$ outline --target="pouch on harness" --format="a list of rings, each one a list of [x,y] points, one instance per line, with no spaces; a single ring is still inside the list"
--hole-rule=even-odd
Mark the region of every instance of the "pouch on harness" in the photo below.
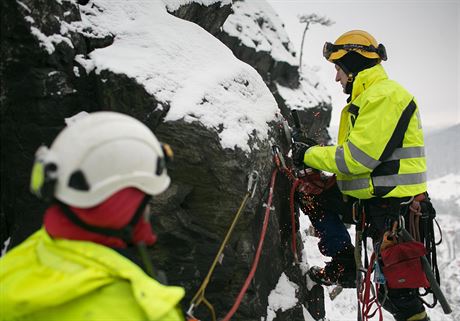
[[[427,194],[422,194],[412,198],[407,202],[401,203],[399,220],[393,221],[392,228],[386,231],[380,244],[376,248],[375,255],[378,259],[375,267],[383,270],[384,280],[377,283],[386,283],[387,289],[414,289],[425,288],[425,293],[419,293],[419,297],[433,293],[433,303],[429,304],[420,298],[421,302],[431,308],[440,302],[445,313],[450,313],[451,309],[439,287],[439,272],[436,257],[436,246],[441,243],[435,241],[434,232],[435,212],[430,202]],[[364,306],[362,315],[366,321],[370,316],[370,306],[372,302],[368,302],[369,295],[362,295],[363,300],[361,302]],[[362,287],[369,292],[370,282],[370,275],[366,275],[367,284]],[[367,274],[372,273],[373,266],[368,266]],[[382,305],[387,299],[386,295],[381,302]],[[381,305],[377,303],[379,309]],[[410,232],[406,231],[405,226]]]
[[[426,249],[422,243],[414,241],[408,241],[410,242],[399,243],[381,251],[381,257],[383,264],[383,272],[389,288],[428,288],[430,285],[423,270],[420,258],[426,254]]]

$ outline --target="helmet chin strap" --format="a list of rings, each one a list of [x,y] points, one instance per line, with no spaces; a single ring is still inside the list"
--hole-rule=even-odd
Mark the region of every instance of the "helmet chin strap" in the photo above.
[[[353,81],[349,82],[351,81],[348,81],[345,87],[344,93],[350,95],[350,97],[351,99],[351,95],[353,87]]]
[[[348,76],[346,85],[344,89],[344,93],[351,95],[353,86],[353,84],[356,74],[349,71],[340,60],[334,62],[342,69],[342,71]]]

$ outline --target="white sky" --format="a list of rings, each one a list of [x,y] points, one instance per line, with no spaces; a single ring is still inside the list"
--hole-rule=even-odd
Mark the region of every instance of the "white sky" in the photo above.
[[[346,100],[346,95],[342,93],[340,85],[334,82],[335,72],[333,65],[322,58],[322,48],[325,41],[334,42],[342,33],[354,29],[362,29],[368,31],[381,43],[385,45],[389,59],[382,63],[390,77],[405,86],[415,97],[418,102],[425,127],[442,127],[460,123],[460,62],[460,0],[442,1],[422,1],[400,0],[374,1],[366,0],[345,1],[275,0],[267,0],[278,13],[285,24],[286,29],[299,55],[302,33],[305,25],[298,22],[297,15],[305,13],[315,13],[326,16],[335,21],[334,25],[327,27],[316,25],[311,26],[306,36],[303,57],[304,63],[319,69],[319,75],[332,97],[333,111],[331,126],[338,126],[340,112]]]

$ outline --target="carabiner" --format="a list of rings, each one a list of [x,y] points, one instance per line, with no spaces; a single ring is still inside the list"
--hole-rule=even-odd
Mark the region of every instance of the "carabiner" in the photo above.
[[[409,200],[405,202],[401,202],[400,205],[401,206],[409,205],[414,200],[414,196],[411,196]]]
[[[352,205],[352,219],[355,224],[358,224],[359,222],[358,217],[357,219],[358,207],[358,201],[355,201]]]
[[[282,155],[280,147],[277,145],[272,145],[272,152],[275,158],[276,163],[277,161],[277,166],[283,168],[281,169],[285,169],[287,168],[286,165],[284,158],[284,156]]]

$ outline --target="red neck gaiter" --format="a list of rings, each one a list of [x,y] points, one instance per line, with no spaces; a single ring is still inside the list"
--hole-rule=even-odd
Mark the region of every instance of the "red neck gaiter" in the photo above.
[[[69,206],[70,210],[78,216],[81,220],[90,225],[110,229],[120,229],[127,225],[136,212],[145,195],[142,191],[134,188],[126,188],[114,194],[102,203],[94,207],[83,209]],[[58,205],[53,205],[46,210],[44,218],[44,225],[47,232],[53,237],[74,240],[90,241],[114,248],[126,248],[127,244],[122,239],[88,231],[76,225],[68,219]],[[157,237],[152,230],[150,224],[142,216],[134,227],[133,238],[134,243],[142,242],[147,245],[153,245],[156,241]]]

